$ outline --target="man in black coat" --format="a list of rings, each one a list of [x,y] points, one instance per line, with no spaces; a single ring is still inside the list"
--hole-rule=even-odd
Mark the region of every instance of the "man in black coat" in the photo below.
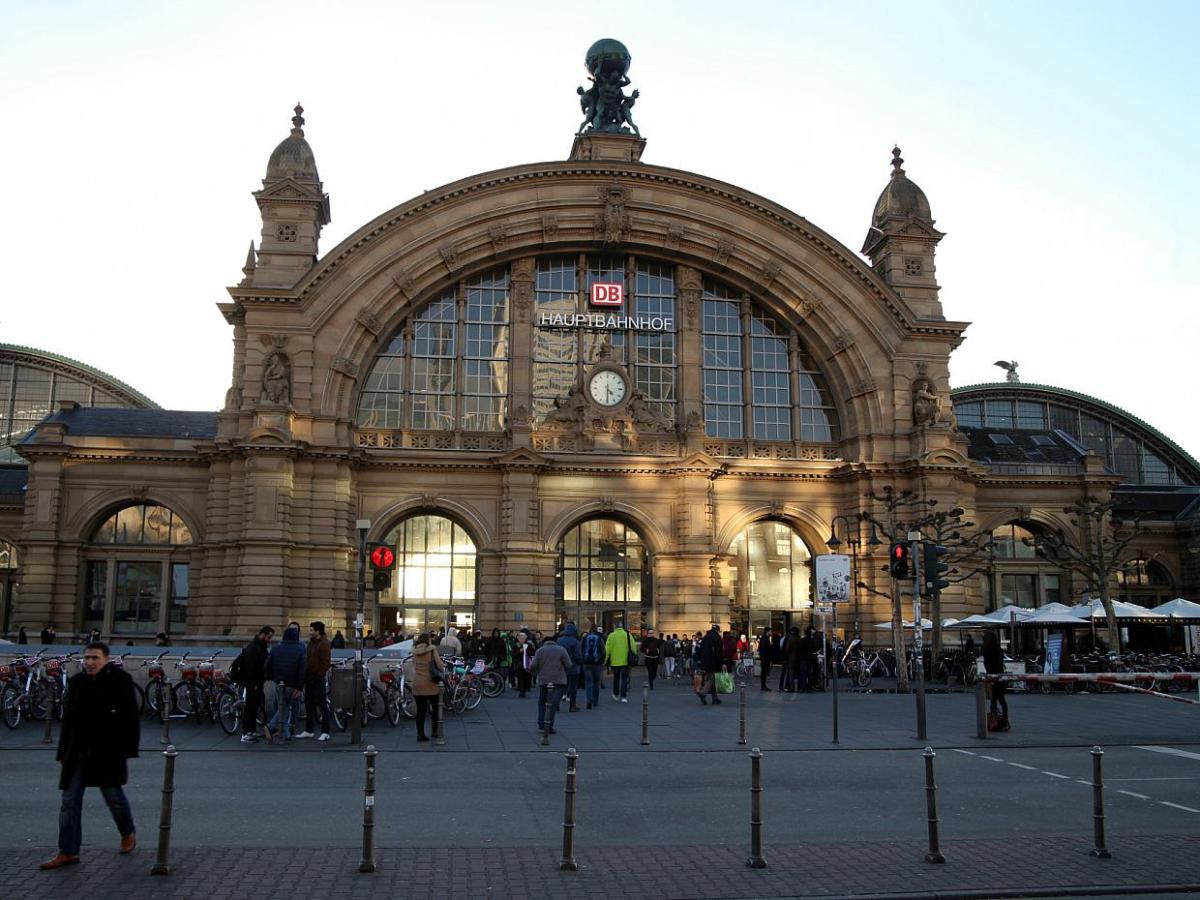
[[[705,681],[703,686],[707,691],[703,690],[699,693],[700,701],[707,706],[708,700],[706,693],[711,695],[714,706],[722,703],[718,696],[715,681],[715,674],[723,669],[724,660],[721,635],[719,626],[714,624],[709,632],[705,635],[700,644],[699,657],[698,661],[704,673]]]
[[[774,656],[774,645],[769,627],[763,627],[757,648],[760,664],[760,687],[762,691],[770,691],[767,682]]]
[[[61,767],[59,787],[62,792],[57,856],[41,864],[40,869],[54,869],[78,862],[82,839],[81,817],[83,796],[87,787],[99,787],[121,835],[120,852],[128,855],[136,846],[135,828],[129,803],[122,789],[128,778],[127,760],[138,756],[140,729],[138,708],[132,679],[124,670],[110,663],[108,645],[102,642],[92,642],[84,650],[83,671],[71,677],[57,754]]]
[[[247,690],[241,725],[241,743],[253,743],[257,741],[257,718],[264,701],[264,684],[266,680],[266,667],[269,651],[269,645],[274,633],[274,628],[270,626],[263,626],[256,635],[245,647],[235,662],[237,673],[237,681]]]

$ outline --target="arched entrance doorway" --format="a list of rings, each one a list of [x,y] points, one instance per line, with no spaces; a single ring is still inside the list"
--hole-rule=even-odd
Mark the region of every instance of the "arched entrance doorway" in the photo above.
[[[764,627],[786,629],[793,626],[803,627],[812,623],[813,605],[813,572],[811,551],[793,528],[785,522],[774,520],[761,520],[748,525],[731,544],[728,558],[730,622],[736,633],[754,634]]]
[[[633,631],[652,625],[653,603],[653,578],[649,552],[639,533],[632,527],[617,519],[598,518],[582,522],[568,531],[560,542],[555,581],[556,619],[560,622],[573,619],[583,630],[598,622],[608,632],[619,619]]]
[[[476,544],[464,528],[452,519],[437,514],[420,514],[404,519],[386,535],[383,541],[396,547],[397,561],[390,588],[378,594],[376,629],[382,632],[398,630],[409,636],[424,631],[434,632],[453,626],[461,629],[474,627],[477,614],[477,559]]]

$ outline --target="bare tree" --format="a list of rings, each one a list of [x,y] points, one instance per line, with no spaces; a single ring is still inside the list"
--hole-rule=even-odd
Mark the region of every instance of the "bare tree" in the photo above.
[[[1071,523],[1079,529],[1079,539],[1075,540],[1060,531],[1046,531],[1024,542],[1034,547],[1040,556],[1058,565],[1061,569],[1079,574],[1085,581],[1090,593],[1099,595],[1104,609],[1112,649],[1120,650],[1120,636],[1109,588],[1117,573],[1129,563],[1134,555],[1131,545],[1141,532],[1142,513],[1123,520],[1114,515],[1115,500],[1102,501],[1087,495],[1080,503],[1063,508],[1065,513],[1072,515]]]

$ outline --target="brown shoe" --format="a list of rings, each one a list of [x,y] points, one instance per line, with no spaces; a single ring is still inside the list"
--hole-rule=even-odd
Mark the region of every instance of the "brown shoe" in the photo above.
[[[131,854],[136,847],[136,833],[130,833],[130,834],[122,836],[120,843],[120,854]]]
[[[65,854],[60,852],[56,856],[49,860],[40,864],[39,868],[42,870],[51,870],[73,864],[79,863],[80,859],[79,855]]]

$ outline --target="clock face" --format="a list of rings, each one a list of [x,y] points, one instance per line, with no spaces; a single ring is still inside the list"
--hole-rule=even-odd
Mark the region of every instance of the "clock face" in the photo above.
[[[613,407],[619,405],[625,398],[627,391],[627,383],[620,373],[612,370],[602,370],[594,375],[591,379],[588,386],[589,395],[594,402],[603,407]]]

